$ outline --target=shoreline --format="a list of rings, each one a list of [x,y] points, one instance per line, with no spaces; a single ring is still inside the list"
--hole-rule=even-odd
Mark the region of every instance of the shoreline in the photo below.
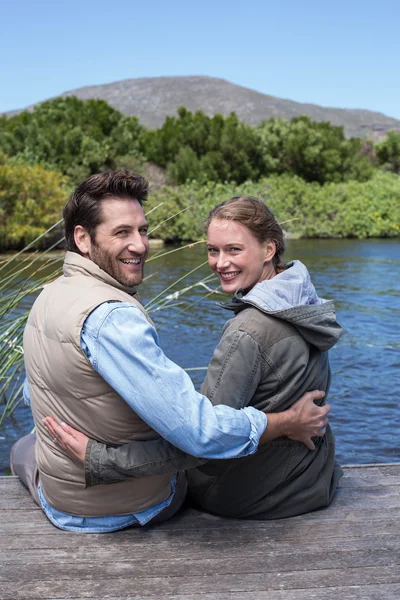
[[[400,234],[396,236],[358,237],[354,236],[348,237],[322,236],[318,237],[302,236],[301,234],[294,232],[288,232],[284,231],[284,237],[286,241],[299,240],[319,240],[323,241],[332,240],[336,241],[340,240],[348,242],[353,241],[357,242],[364,241],[376,241],[381,240],[386,241],[400,241]],[[197,243],[201,240],[180,240],[172,241],[159,238],[150,239],[149,238],[150,249],[158,249],[170,247],[178,247],[181,245],[188,245]],[[27,254],[42,253],[46,252],[46,248],[39,250],[32,249],[24,250],[0,250],[0,262],[22,253]],[[59,253],[61,257],[65,253],[65,249],[56,249],[48,252],[49,255],[54,257]]]

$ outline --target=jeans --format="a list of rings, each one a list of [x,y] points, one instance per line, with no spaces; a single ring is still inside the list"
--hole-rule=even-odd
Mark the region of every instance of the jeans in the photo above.
[[[10,465],[12,474],[18,476],[23,484],[27,487],[31,495],[37,504],[42,508],[38,493],[39,477],[39,472],[36,461],[35,450],[36,434],[30,434],[17,441],[11,449],[10,460]],[[185,474],[178,471],[177,476],[176,490],[172,502],[148,522],[147,525],[157,524],[167,520],[177,513],[184,502],[187,490],[187,483]],[[140,526],[139,522],[132,524],[132,526]]]

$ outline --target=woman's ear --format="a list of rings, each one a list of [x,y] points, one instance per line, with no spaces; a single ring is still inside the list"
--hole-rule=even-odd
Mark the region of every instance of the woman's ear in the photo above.
[[[77,225],[74,230],[74,239],[75,243],[82,255],[87,257],[90,253],[91,247],[91,241],[90,236],[87,230],[83,227],[81,225]]]
[[[275,255],[276,253],[276,245],[274,241],[273,240],[269,240],[269,241],[265,243],[264,251],[265,253],[265,262],[271,261]]]

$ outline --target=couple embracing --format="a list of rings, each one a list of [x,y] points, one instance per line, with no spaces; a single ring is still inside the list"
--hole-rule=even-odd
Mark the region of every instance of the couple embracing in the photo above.
[[[54,525],[68,531],[105,532],[167,520],[181,508],[188,490],[197,507],[221,516],[254,519],[274,519],[303,513],[329,505],[342,472],[335,459],[335,441],[328,422],[329,405],[324,402],[330,383],[328,352],[341,335],[332,302],[318,298],[306,267],[298,261],[283,263],[284,242],[282,230],[267,207],[254,197],[235,197],[213,208],[207,220],[208,263],[232,299],[223,306],[230,313],[200,393],[196,392],[188,375],[162,352],[153,323],[138,299],[136,289],[141,282],[148,248],[147,223],[142,207],[148,195],[148,184],[141,176],[123,172],[107,172],[89,177],[74,190],[64,209],[66,252],[62,276],[44,288],[32,307],[24,335],[25,379],[24,395],[33,412],[37,432],[19,440],[11,451],[11,466]]]

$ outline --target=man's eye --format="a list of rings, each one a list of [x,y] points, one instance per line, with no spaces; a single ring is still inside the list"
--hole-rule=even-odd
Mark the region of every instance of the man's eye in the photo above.
[[[140,232],[142,235],[146,235],[147,237],[148,233],[148,228],[142,228],[141,230],[140,228]]]
[[[127,230],[119,230],[116,234],[116,235],[121,236],[123,236],[127,234],[128,233]]]

